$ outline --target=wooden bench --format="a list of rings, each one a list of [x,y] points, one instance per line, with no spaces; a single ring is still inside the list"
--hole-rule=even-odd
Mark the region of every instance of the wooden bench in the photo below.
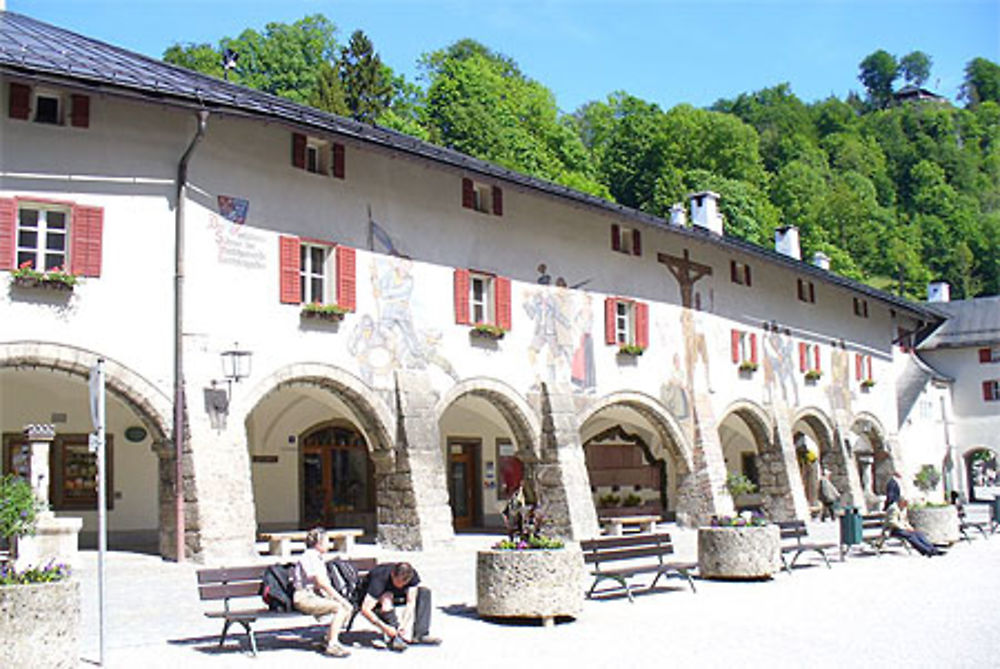
[[[293,531],[269,532],[259,534],[261,539],[268,542],[268,553],[273,556],[286,558],[291,556],[293,552],[292,547],[292,542],[299,542],[303,544],[303,551],[307,530],[295,530]],[[324,531],[330,543],[329,550],[341,553],[348,553],[353,549],[355,539],[364,535],[364,530],[353,528],[347,529],[328,529]]]
[[[867,545],[880,557],[882,552],[890,542],[894,542],[905,549],[908,554],[912,550],[908,542],[900,537],[892,536],[885,524],[887,514],[881,512],[861,515],[862,535],[862,543]],[[845,547],[841,546],[841,559],[845,556]]]
[[[965,506],[959,506],[957,510],[959,519],[959,530],[962,538],[971,543],[971,538],[968,531],[974,529],[981,533],[984,539],[988,539],[990,534],[995,531],[995,524],[990,520],[988,514],[985,519],[977,520],[969,520]]]
[[[656,529],[656,524],[662,519],[657,515],[636,515],[634,516],[613,516],[601,517],[599,520],[603,528],[606,535],[613,536],[623,536],[625,527],[638,527],[639,532],[653,533]]]
[[[261,594],[263,573],[270,565],[260,564],[247,566],[202,569],[197,572],[199,598],[203,601],[223,601],[223,610],[205,612],[205,616],[211,619],[223,619],[223,626],[219,642],[220,647],[224,644],[230,627],[234,623],[241,625],[247,634],[252,654],[257,655],[256,637],[252,625],[258,620],[268,618],[308,618],[315,621],[315,617],[295,611],[284,612],[271,610],[264,606]],[[347,560],[355,565],[362,577],[377,564],[376,558],[355,558]],[[348,624],[348,630],[353,620],[353,614]]]
[[[628,583],[629,578],[639,574],[654,573],[655,577],[650,585],[645,589],[652,589],[656,584],[660,576],[685,578],[694,593],[696,591],[689,572],[697,565],[693,563],[672,563],[664,561],[664,557],[674,553],[669,533],[649,533],[620,537],[603,537],[581,541],[585,564],[593,565],[594,582],[587,594],[588,599],[595,594],[597,586],[604,580],[613,580],[625,591],[630,601],[634,601],[632,586]],[[624,566],[606,567],[609,563],[620,564],[625,563]]]
[[[782,543],[781,548],[781,558],[784,569],[790,574],[792,568],[797,560],[803,553],[810,552],[816,553],[821,557],[828,568],[831,566],[825,551],[837,545],[833,543],[804,542],[804,539],[808,538],[808,530],[805,522],[801,520],[776,522],[779,528]],[[793,554],[790,560],[785,557],[789,554]]]

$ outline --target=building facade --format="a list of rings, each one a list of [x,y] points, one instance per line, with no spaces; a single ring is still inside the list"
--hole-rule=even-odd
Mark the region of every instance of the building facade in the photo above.
[[[943,320],[934,306],[910,303],[800,261],[794,230],[780,231],[780,253],[726,236],[715,193],[695,193],[668,222],[375,127],[365,126],[117,49],[5,11],[0,19],[0,273],[9,286],[0,296],[0,416],[6,473],[24,463],[25,424],[52,423],[51,496],[56,512],[83,517],[85,533],[95,531],[94,463],[88,452],[88,369],[103,358],[108,377],[109,521],[113,546],[157,541],[163,556],[177,556],[179,526],[187,555],[206,561],[253,552],[256,532],[315,524],[362,527],[386,545],[416,549],[449,543],[456,530],[500,526],[503,501],[521,484],[541,499],[555,531],[571,539],[596,535],[598,516],[645,509],[691,524],[744,507],[761,508],[775,518],[806,518],[815,504],[819,466],[827,466],[848,504],[879,494],[892,468],[908,468],[907,450],[900,444],[896,378],[904,357],[898,333],[917,333]],[[733,501],[724,488],[729,474],[744,474],[758,485],[757,493]],[[236,351],[253,361],[248,376],[226,375],[223,364]],[[77,278],[67,291],[61,271]]]

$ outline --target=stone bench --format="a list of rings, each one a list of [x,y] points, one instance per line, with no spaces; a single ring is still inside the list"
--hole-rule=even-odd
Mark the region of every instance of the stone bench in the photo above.
[[[298,544],[294,547],[300,550],[304,550],[304,542],[308,531],[300,530],[293,531],[269,532],[259,534],[260,538],[268,543],[268,553],[273,556],[288,557],[293,554],[293,542]],[[329,529],[325,530],[331,549],[340,553],[349,553],[353,548],[356,538],[363,536],[364,530],[355,528],[347,529]]]
[[[650,533],[655,532],[657,523],[662,519],[657,515],[634,515],[632,516],[611,516],[601,517],[599,520],[604,529],[604,533],[609,536],[622,536],[626,527],[632,528],[637,526],[639,532]]]

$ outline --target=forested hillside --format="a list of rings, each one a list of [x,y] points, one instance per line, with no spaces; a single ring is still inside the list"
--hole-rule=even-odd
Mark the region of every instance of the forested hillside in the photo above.
[[[382,62],[370,40],[359,30],[341,45],[334,24],[319,14],[290,25],[278,23],[221,39],[218,44],[174,45],[165,52],[164,60],[364,121],[375,123],[508,167],[662,216],[692,190],[709,189],[721,193],[727,233],[770,247],[775,227],[790,224],[800,227],[804,259],[821,250],[831,257],[833,271],[920,300],[930,279],[949,281],[954,299],[1000,293],[1000,65],[980,57],[967,63],[959,108],[942,99],[903,99],[902,91],[918,91],[932,70],[932,56],[916,50],[899,58],[879,49],[859,63],[858,77],[865,93],[805,102],[784,83],[698,109],[684,103],[667,110],[620,91],[568,113],[558,110],[552,91],[524,74],[513,59],[467,39],[421,57],[421,83],[408,82]]]

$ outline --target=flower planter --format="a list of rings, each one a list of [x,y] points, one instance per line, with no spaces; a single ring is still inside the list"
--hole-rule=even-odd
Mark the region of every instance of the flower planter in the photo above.
[[[331,322],[338,322],[343,320],[345,314],[343,312],[333,311],[324,311],[303,309],[301,312],[301,317],[305,319],[310,319]]]
[[[11,285],[18,288],[46,290],[60,292],[73,292],[74,286],[68,283],[58,280],[39,278],[14,276],[11,281]]]
[[[699,574],[702,578],[717,579],[768,579],[781,568],[780,555],[780,531],[777,525],[732,527],[702,527],[698,529],[698,560]]]
[[[0,667],[79,667],[80,607],[79,583],[74,579],[51,583],[0,586],[0,640]]]
[[[477,612],[483,617],[541,618],[545,626],[551,626],[556,617],[577,617],[582,610],[584,598],[584,564],[582,554],[578,548],[569,546],[558,549],[502,550],[495,549],[479,551],[477,557]]]
[[[506,331],[498,327],[488,326],[482,327],[474,327],[470,329],[470,337],[496,341],[503,339]]]
[[[960,537],[958,513],[956,507],[949,505],[937,507],[911,507],[907,513],[908,518],[914,529],[925,534],[932,543],[942,545],[949,545],[958,541]]]

